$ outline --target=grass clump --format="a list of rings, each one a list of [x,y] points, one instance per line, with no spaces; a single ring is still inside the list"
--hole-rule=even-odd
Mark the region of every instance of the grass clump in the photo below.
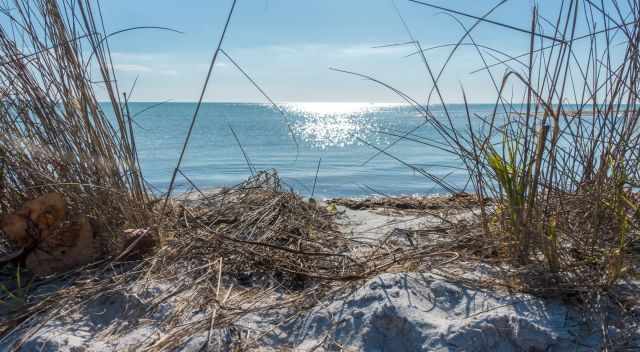
[[[100,24],[99,12],[90,0],[70,3],[46,0],[30,1],[17,0],[1,6],[0,52],[0,213],[7,214],[20,208],[24,202],[50,192],[56,192],[64,195],[73,212],[85,214],[101,225],[102,231],[115,232],[122,226],[139,226],[145,222],[147,195],[137,162],[131,124],[125,111],[113,73],[106,34]],[[102,91],[112,106],[99,104],[96,91]],[[114,118],[107,117],[106,108],[112,108]]]
[[[554,17],[544,16],[534,7],[527,25],[519,26],[490,19],[492,12],[506,3],[502,1],[481,16],[417,0],[409,0],[417,6],[446,12],[456,19],[463,33],[458,42],[424,49],[407,28],[411,41],[397,45],[413,45],[417,50],[410,56],[419,57],[424,67],[431,86],[425,104],[386,83],[369,76],[339,69],[334,70],[370,80],[390,90],[416,109],[436,137],[424,137],[414,134],[415,129],[399,137],[391,146],[403,139],[424,144],[428,148],[449,152],[461,162],[479,206],[478,239],[484,242],[483,259],[499,262],[509,268],[502,282],[517,289],[544,294],[600,293],[610,289],[638,265],[637,245],[640,233],[638,227],[639,143],[640,139],[639,84],[640,1],[604,2],[602,8],[587,0],[548,4]],[[481,66],[471,74],[485,75],[487,87],[494,89],[495,101],[490,113],[474,112],[463,89],[464,111],[456,114],[447,103],[441,85],[451,61],[462,48],[471,48]],[[529,49],[525,54],[513,55],[483,45],[474,38],[481,25],[497,27],[523,36]],[[458,193],[459,189],[429,170],[402,162],[449,193]],[[439,70],[427,57],[431,50],[453,47]],[[378,153],[400,159],[377,147]],[[462,18],[473,21],[468,27]]]
[[[0,266],[10,271],[15,270],[15,279],[4,280],[16,287],[2,287],[0,302],[1,309],[11,306],[14,315],[3,317],[0,330],[17,323],[29,315],[28,307],[34,303],[30,293],[35,285],[25,285],[33,273],[22,268],[29,267],[31,253],[51,258],[51,248],[40,246],[48,240],[52,244],[65,239],[64,246],[54,248],[60,263],[72,255],[66,246],[75,247],[79,234],[75,222],[87,223],[89,241],[97,247],[96,256],[89,250],[84,251],[88,261],[102,260],[103,256],[116,255],[112,249],[118,249],[124,229],[148,226],[150,219],[149,198],[138,164],[131,120],[126,112],[126,101],[121,101],[110,58],[107,36],[100,17],[99,4],[89,1],[17,0],[0,4],[0,222],[4,228],[10,216],[24,220],[29,231],[24,231],[33,242],[13,255],[1,247],[2,259]],[[45,195],[61,196],[61,206],[67,216],[54,220],[61,225],[46,232],[34,218],[34,209],[24,206]],[[9,235],[0,230],[0,243]],[[110,104],[98,103],[105,98]],[[113,109],[109,115],[106,109]],[[14,216],[21,211],[21,217]]]
[[[103,249],[108,252],[111,242],[118,238],[124,228],[147,226],[149,219],[148,196],[137,160],[131,120],[126,112],[126,101],[121,100],[110,57],[107,36],[100,17],[99,4],[89,1],[70,2],[44,0],[30,1],[17,0],[0,6],[2,21],[0,25],[0,156],[0,215],[4,216],[18,211],[28,201],[50,193],[63,195],[70,219],[86,218],[91,222],[94,233],[104,240]],[[106,98],[110,104],[102,104],[97,101]],[[112,109],[112,118],[104,109]]]
[[[632,249],[639,238],[637,197],[640,139],[638,100],[639,76],[637,48],[640,43],[640,31],[637,1],[628,2],[628,7],[607,6],[601,9],[588,0],[558,4],[557,17],[552,21],[542,18],[534,7],[529,28],[529,52],[517,57],[508,57],[490,66],[484,52],[477,50],[483,64],[483,72],[495,86],[496,100],[492,113],[485,115],[474,114],[467,105],[466,116],[455,117],[444,108],[444,117],[427,117],[439,121],[430,123],[466,166],[478,198],[490,197],[496,200],[496,205],[482,205],[482,228],[486,240],[500,243],[493,256],[510,264],[514,272],[509,277],[525,290],[543,293],[600,292],[608,289],[638,264],[638,253]],[[469,121],[467,131],[451,128],[454,118],[465,118]],[[524,69],[515,69],[509,65],[519,57],[529,59]],[[477,48],[470,29],[460,41],[468,40]],[[501,77],[492,66],[505,67]],[[607,23],[606,29],[598,29],[600,23]],[[438,92],[436,79],[433,91]]]

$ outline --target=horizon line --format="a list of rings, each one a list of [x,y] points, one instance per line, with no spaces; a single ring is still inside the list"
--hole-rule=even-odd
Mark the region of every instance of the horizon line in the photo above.
[[[284,101],[282,102],[276,102],[276,105],[283,104],[377,104],[394,105],[411,106],[411,104],[404,102],[390,102],[380,101],[376,102],[358,101]],[[197,104],[199,101],[181,100],[136,100],[127,102],[132,103],[188,103]],[[259,101],[202,101],[203,104],[217,103],[220,104],[252,104],[273,105],[269,102]],[[468,103],[468,105],[495,105],[495,102],[488,103],[486,102],[476,102],[474,103]],[[448,103],[444,105],[463,105],[466,103],[460,102],[453,103]],[[111,101],[105,100],[98,100],[98,103],[111,103]],[[442,104],[438,103],[436,104],[431,104],[428,106],[441,106]]]

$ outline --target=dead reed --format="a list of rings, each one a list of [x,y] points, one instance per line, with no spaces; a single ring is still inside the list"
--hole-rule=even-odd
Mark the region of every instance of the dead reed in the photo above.
[[[458,253],[452,250],[459,239],[453,236],[437,241],[411,246],[392,242],[365,244],[355,242],[339,230],[335,213],[316,203],[306,201],[296,194],[284,190],[276,172],[270,171],[260,173],[239,185],[185,203],[169,202],[167,215],[172,225],[163,229],[160,235],[162,244],[158,252],[150,258],[145,277],[159,281],[176,278],[182,282],[169,297],[178,299],[180,308],[167,318],[168,335],[153,346],[152,350],[170,350],[185,343],[193,334],[232,328],[237,320],[250,312],[280,310],[283,324],[325,297],[333,290],[374,276],[389,270],[401,270],[409,265],[437,267],[458,258]],[[189,320],[190,313],[205,310],[209,315],[200,320]],[[274,292],[287,292],[285,301],[273,301]],[[450,226],[441,231],[445,234],[454,228]],[[235,344],[250,343],[239,339]],[[193,321],[187,325],[179,324],[186,321]]]
[[[100,15],[99,4],[89,1],[17,0],[0,4],[0,218],[20,210],[26,202],[46,194],[61,195],[58,206],[70,221],[63,224],[73,240],[81,235],[73,221],[84,224],[82,235],[101,254],[108,256],[113,242],[119,242],[125,228],[147,226],[150,216],[148,196],[137,160],[131,120],[128,115],[113,73],[107,38]],[[20,304],[6,312],[7,305],[3,304],[2,330],[25,321],[44,311],[60,311],[65,303],[73,301],[72,296],[51,295],[35,299],[32,292],[52,279],[34,280],[23,270],[26,252],[17,255],[15,266],[2,261],[3,269],[14,268],[20,293]],[[44,233],[36,228],[37,224],[27,221],[29,238],[46,241]],[[66,292],[82,291],[86,294],[96,293],[95,286],[108,287],[109,281],[97,286],[94,282]],[[17,291],[3,286],[2,300],[15,296]],[[70,253],[63,250],[53,256],[62,263]],[[99,104],[97,91],[103,92],[110,104]],[[82,260],[94,260],[92,248],[79,248],[89,254]],[[100,270],[87,270],[98,280]],[[113,109],[113,118],[108,117],[105,109]],[[50,257],[52,252],[39,248],[46,255]],[[56,279],[67,277],[68,273],[64,273]],[[57,223],[63,219],[54,216]],[[51,242],[58,240],[51,236]]]
[[[145,204],[148,200],[146,190],[137,162],[131,122],[126,113],[112,70],[106,34],[101,26],[100,12],[91,1],[63,2],[45,0],[31,1],[17,0],[5,8],[1,8],[0,47],[0,212],[5,214],[20,208],[25,201],[49,192],[63,193],[73,212],[88,216],[101,226],[101,230],[116,233],[123,226],[140,226],[146,222]],[[100,105],[96,94],[99,89],[111,104]],[[113,109],[113,119],[108,118],[103,109]]]
[[[175,307],[164,313],[162,328],[165,333],[161,338],[149,340],[147,345],[139,347],[151,351],[168,351],[185,345],[193,335],[214,334],[231,329],[247,314],[277,311],[283,324],[299,315],[335,291],[387,271],[403,271],[409,268],[438,268],[458,259],[460,254],[457,249],[464,240],[454,234],[465,233],[451,224],[440,227],[431,234],[422,234],[435,240],[410,244],[389,239],[368,244],[355,242],[341,232],[335,218],[337,214],[316,203],[307,202],[298,195],[285,191],[276,172],[261,172],[240,185],[186,201],[169,200],[165,209],[165,226],[160,229],[160,244],[158,249],[141,260],[117,265],[98,265],[69,274],[75,284],[43,295],[30,296],[21,308],[0,321],[0,332],[7,336],[19,329],[24,333],[17,347],[49,320],[61,319],[100,297],[126,292],[144,292],[146,287],[165,287],[167,291],[155,296],[145,303],[145,311],[137,312],[139,319],[152,315],[166,302]],[[249,349],[261,340],[261,336],[238,338],[230,344]],[[156,202],[156,211],[161,211],[162,203]],[[216,346],[214,339],[207,346]],[[280,295],[284,300],[273,300]]]
[[[637,242],[639,238],[637,195],[640,141],[638,102],[640,25],[639,1],[630,1],[623,4],[613,1],[598,5],[591,1],[570,0],[546,5],[555,7],[555,18],[542,18],[534,7],[527,26],[518,27],[490,19],[492,12],[506,2],[500,2],[481,16],[435,5],[427,1],[409,0],[422,8],[433,8],[455,16],[463,34],[458,42],[437,48],[452,48],[444,65],[437,70],[431,63],[419,42],[407,31],[432,85],[427,101],[443,108],[438,115],[401,91],[371,77],[351,72],[344,72],[367,78],[391,90],[424,113],[426,123],[439,137],[427,140],[416,140],[403,135],[399,137],[430,146],[442,146],[465,165],[481,209],[479,224],[487,247],[494,248],[487,259],[508,263],[513,271],[504,276],[509,284],[530,292],[545,293],[603,292],[638,266]],[[482,114],[472,111],[462,90],[467,113],[459,116],[449,112],[439,84],[445,75],[451,58],[465,45],[475,50],[481,68],[474,73],[487,75],[487,86],[494,89],[496,98],[492,114]],[[522,33],[530,51],[520,55],[501,54],[506,58],[498,59],[473,37],[480,23]],[[466,121],[468,128],[464,130],[454,128],[455,119]],[[443,179],[438,183],[447,192],[451,188]],[[457,18],[471,18],[469,27]],[[524,69],[510,66],[515,61],[523,64]],[[427,170],[420,170],[426,177],[434,178]],[[487,197],[496,200],[496,204],[486,204]]]

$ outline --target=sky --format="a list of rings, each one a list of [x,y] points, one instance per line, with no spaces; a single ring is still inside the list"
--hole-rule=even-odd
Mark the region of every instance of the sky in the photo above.
[[[419,56],[407,56],[416,50],[414,46],[375,47],[396,43],[408,42],[411,38],[391,0],[238,0],[222,47],[276,102],[400,102],[400,98],[388,89],[358,77],[330,70],[332,67],[370,75],[424,102],[431,86],[431,81]],[[196,101],[201,91],[208,67],[233,0],[111,0],[100,2],[108,32],[138,26],[162,26],[180,30],[182,34],[154,29],[128,31],[111,37],[110,46],[119,84],[125,91],[137,80],[132,101]],[[495,90],[490,86],[486,73],[469,73],[483,65],[474,48],[466,47],[458,51],[444,72],[440,87],[444,98],[451,103],[462,103],[462,87],[471,103],[491,103],[495,98]],[[456,42],[465,31],[452,17],[438,10],[404,0],[394,1],[412,36],[425,48]],[[266,101],[244,76],[225,57],[219,56],[204,101],[245,102],[261,102]],[[473,33],[476,42],[512,54],[526,53],[529,43],[528,35],[481,23]],[[488,18],[525,28],[529,26],[533,2],[529,0],[512,0],[495,10]],[[430,0],[435,4],[481,16],[494,6],[498,1],[460,0]],[[425,55],[436,72],[440,69],[451,47],[446,47],[427,51]],[[546,0],[540,5],[543,11],[556,11],[560,1]],[[472,26],[474,19],[460,18],[464,25]]]

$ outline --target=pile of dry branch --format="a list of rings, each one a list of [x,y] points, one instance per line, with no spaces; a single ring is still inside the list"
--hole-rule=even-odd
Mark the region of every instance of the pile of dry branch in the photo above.
[[[331,203],[344,206],[351,209],[383,209],[414,210],[423,211],[447,209],[472,209],[481,205],[476,196],[466,193],[458,193],[451,196],[443,197],[413,197],[409,196],[399,197],[383,197],[362,199],[344,198],[338,198],[331,200]],[[491,204],[491,199],[487,198],[483,200],[485,204]]]
[[[337,230],[331,214],[325,209],[304,201],[299,195],[283,191],[276,172],[262,172],[238,186],[203,198],[193,208],[176,204],[169,215],[171,226],[163,230],[161,255],[165,263],[180,262],[179,270],[187,270],[221,258],[225,259],[227,271],[242,272],[273,272],[293,278],[301,276],[337,276],[353,271],[354,262],[345,253],[350,249],[349,242]]]

